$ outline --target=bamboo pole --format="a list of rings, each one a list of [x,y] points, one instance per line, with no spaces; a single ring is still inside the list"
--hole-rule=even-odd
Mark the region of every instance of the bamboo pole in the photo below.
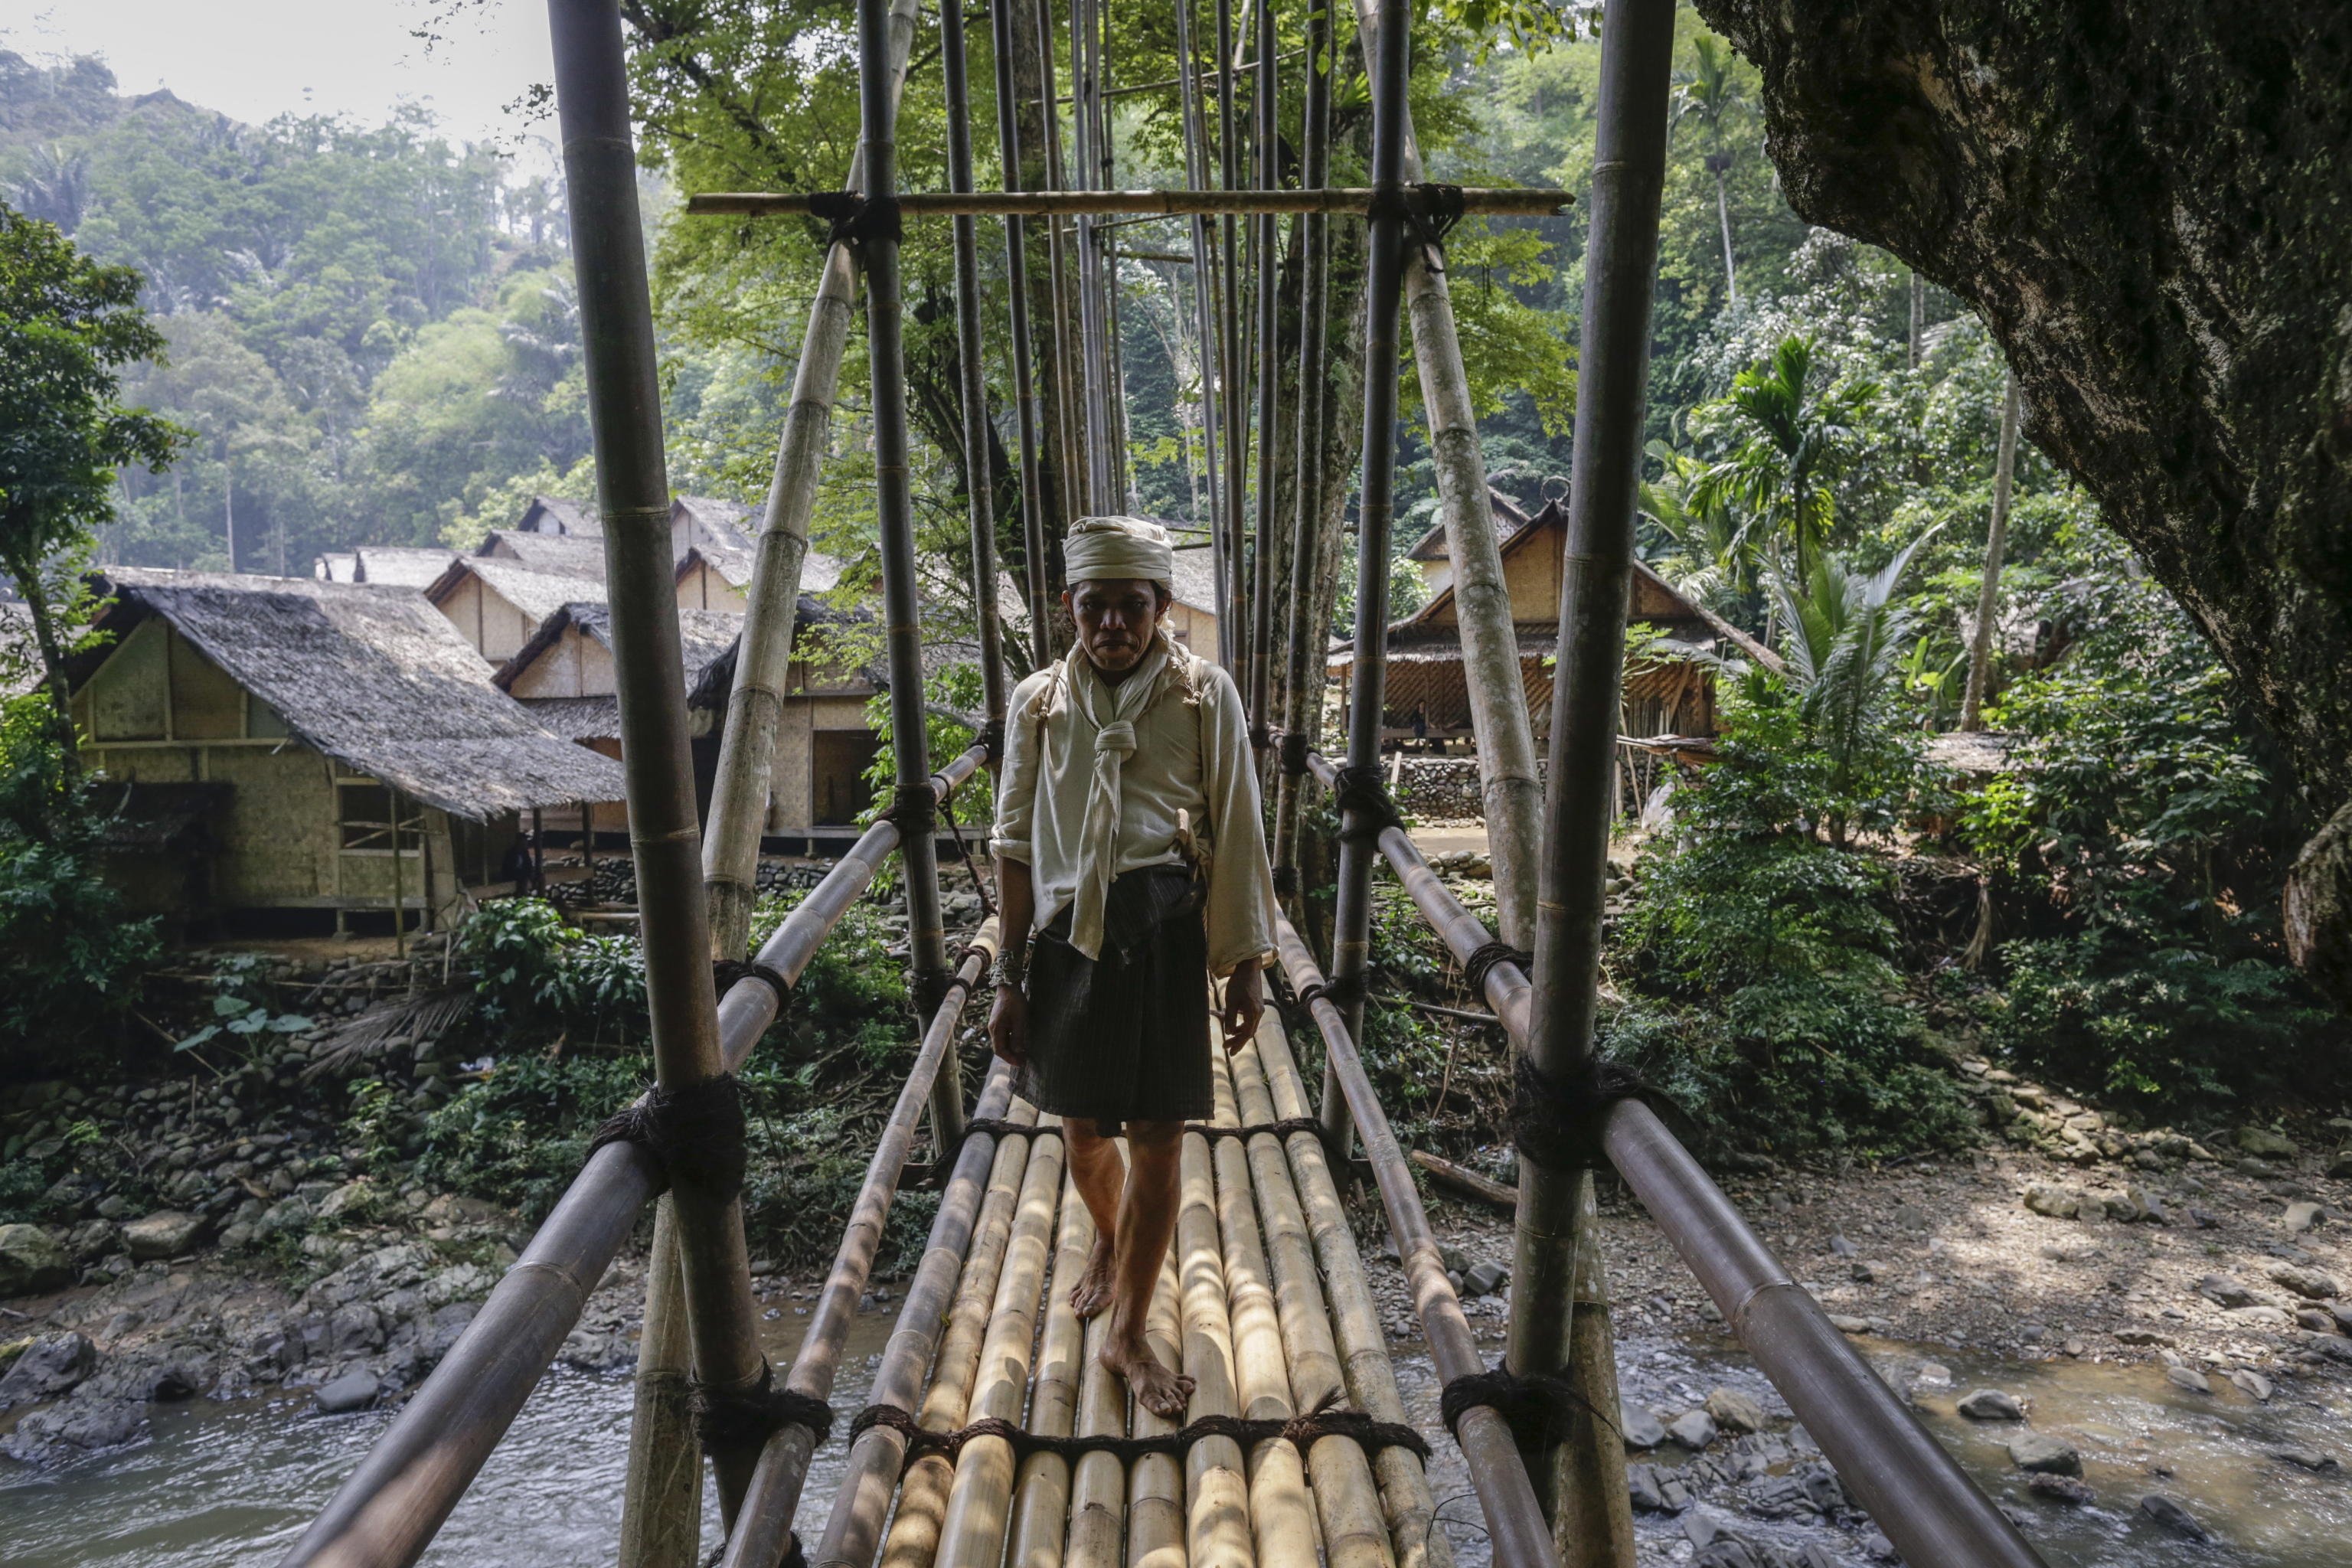
[[[1039,447],[1042,415],[1035,386],[1030,313],[1026,225],[1022,216],[1006,216],[1006,282],[1017,431],[1026,598],[1030,621],[1032,668],[1044,668],[1052,657],[1047,596],[1049,588]],[[1013,5],[1007,3],[990,7],[1002,181],[1008,191],[1020,190],[1023,179],[1014,61],[1016,53]]]
[[[879,1136],[831,1269],[784,1383],[788,1390],[820,1399],[829,1397],[840,1353],[887,1226],[888,1214],[939,1066],[953,1049],[965,1001],[995,954],[998,932],[992,920],[976,934],[950,990],[930,1022],[916,1061]],[[768,1568],[784,1556],[816,1436],[805,1426],[791,1426],[768,1439],[728,1543],[723,1568]],[[992,1079],[980,1115],[999,1115],[1010,1098],[1009,1080]]]
[[[1255,1210],[1248,1152],[1234,1139],[1219,1139],[1213,1146],[1217,1225],[1222,1251],[1239,1415],[1248,1419],[1286,1420],[1298,1413],[1283,1350],[1280,1319]],[[1249,1455],[1249,1518],[1259,1562],[1276,1565],[1315,1562],[1321,1554],[1321,1532],[1307,1487],[1305,1462],[1293,1440],[1278,1436],[1259,1441]],[[1217,1123],[1229,1126],[1247,1124],[1239,1111],[1225,1062],[1216,1061],[1213,1074]]]
[[[1060,1436],[1072,1433],[1086,1361],[1086,1328],[1070,1302],[1070,1292],[1083,1274],[1096,1236],[1091,1216],[1067,1173],[1061,1202],[1060,1235],[1046,1305],[1045,1324],[1036,1356],[1027,1428],[1039,1436]],[[1072,1475],[1067,1459],[1041,1452],[1024,1461],[1018,1476],[1007,1568],[1060,1568],[1068,1524]]]
[[[1379,763],[1384,707],[1387,618],[1399,355],[1399,313],[1405,226],[1392,212],[1371,219],[1364,353],[1362,477],[1358,507],[1357,619],[1349,682],[1348,763],[1362,777]],[[1338,878],[1332,972],[1348,1000],[1342,1013],[1350,1039],[1360,1037],[1363,985],[1369,971],[1374,818],[1360,806],[1345,810]],[[1371,173],[1374,189],[1394,193],[1402,189],[1409,42],[1403,0],[1378,0],[1380,26],[1367,37],[1371,52],[1373,142]],[[1348,1144],[1348,1104],[1328,1072],[1320,1109],[1329,1146],[1343,1152]]]
[[[1039,1298],[1054,1238],[1055,1212],[1066,1184],[1063,1138],[1036,1139],[1025,1173],[977,1365],[976,1379],[962,1423],[995,1418],[1019,1423],[1025,1406]],[[1002,1437],[985,1436],[966,1443],[955,1462],[936,1562],[940,1568],[998,1568],[1006,1544],[1016,1468],[1012,1446]]]
[[[1220,455],[1223,414],[1223,367],[1213,298],[1217,285],[1208,218],[1195,213],[1189,225],[1192,256],[1194,308],[1203,425],[1203,461],[1207,482],[1213,577],[1220,607],[1226,573],[1225,497]],[[1192,0],[1174,0],[1177,50],[1183,63],[1180,103],[1187,185],[1195,191],[1207,187],[1206,132],[1198,90],[1201,79],[1192,37]],[[1218,662],[1224,663],[1223,631],[1221,622]]]
[[[975,219],[960,215],[950,221],[956,286],[959,365],[963,417],[964,474],[969,511],[973,599],[986,718],[1001,723],[1005,709],[1006,670],[1002,650],[994,545],[995,522],[990,456],[991,436],[982,341],[982,309]],[[963,194],[973,189],[971,107],[965,49],[965,13],[958,6],[941,8],[941,52],[951,190]]]
[[[1106,1452],[1084,1454],[1077,1463],[1069,1499],[1066,1568],[1114,1568],[1121,1563],[1120,1551],[1126,1519],[1128,1477],[1120,1461]],[[1075,1431],[1081,1436],[1125,1436],[1129,1398],[1123,1383],[1102,1363],[1102,1352],[1108,1340],[1108,1312],[1101,1312],[1084,1324]]]
[[[421,1555],[546,1370],[645,1205],[659,1188],[658,1172],[634,1145],[613,1144],[591,1157],[475,1319],[289,1553],[288,1565],[331,1563],[341,1568],[405,1568]],[[761,948],[758,958],[789,984],[796,982],[814,951],[898,842],[898,826],[886,820],[867,831]],[[739,1068],[778,1014],[777,994],[759,979],[745,979],[730,988],[717,1013],[726,1068]],[[948,764],[933,781],[941,795],[973,776],[985,754],[974,747]],[[966,1154],[976,1158],[985,1141],[974,1141]],[[953,1187],[941,1213],[952,1214]]]
[[[1147,1454],[1134,1462],[1128,1479],[1129,1568],[1187,1568],[1188,1514],[1186,1510],[1183,1468],[1174,1457]],[[1146,1339],[1149,1348],[1165,1367],[1181,1365],[1179,1282],[1174,1254],[1171,1247],[1146,1318]],[[1179,1422],[1157,1415],[1137,1401],[1132,1407],[1132,1430],[1136,1436],[1160,1436],[1178,1429]]]
[[[924,668],[909,476],[898,240],[886,230],[863,241],[867,279],[866,308],[877,525],[882,569],[894,772],[903,789],[929,771]],[[887,55],[891,0],[859,0],[860,98],[867,200],[889,201],[897,191],[895,108]],[[900,848],[917,1014],[929,1016],[949,976],[934,841],[929,832],[908,835]],[[960,1068],[951,1055],[935,1079],[930,1110],[934,1134],[943,1148],[960,1138],[964,1118]]]
[[[1197,1133],[1185,1133],[1180,1150],[1180,1203],[1174,1245],[1178,1260],[1182,1346],[1181,1362],[1170,1363],[1196,1382],[1185,1413],[1187,1419],[1238,1415],[1232,1328],[1227,1312],[1227,1278],[1219,1229],[1219,1197],[1207,1139]],[[1253,1565],[1254,1494],[1239,1444],[1228,1436],[1213,1436],[1192,1443],[1183,1457],[1187,1500],[1186,1549],[1189,1561],[1243,1568]]]
[[[930,1384],[917,1412],[920,1425],[931,1430],[954,1430],[971,1419],[971,1399],[1017,1211],[1025,1203],[1027,1169],[1045,1155],[1038,1145],[1061,1140],[1008,1136],[1001,1146],[977,1225],[966,1248],[959,1284],[939,1344]],[[883,1568],[929,1568],[939,1551],[955,1468],[940,1454],[917,1457],[900,1477],[898,1500],[880,1560]]]
[[[1250,677],[1247,710],[1258,745],[1265,746],[1272,689],[1272,647],[1274,608],[1273,552],[1276,482],[1279,369],[1277,331],[1279,271],[1276,264],[1277,217],[1269,212],[1256,216],[1257,406],[1257,486],[1252,605]],[[1260,189],[1279,188],[1276,61],[1273,0],[1265,0],[1258,8],[1257,57],[1262,66],[1255,74],[1256,121],[1256,182]]]
[[[831,442],[832,418],[856,302],[859,260],[854,246],[837,241],[827,247],[807,322],[763,512],[712,789],[703,869],[714,961],[740,957],[755,904],[759,840],[772,780],[776,738],[784,705],[803,570],[817,488]],[[893,101],[902,91],[919,0],[898,0],[892,7],[888,53]],[[863,144],[851,162],[846,188],[860,189],[864,181]]]
[[[1356,1406],[1381,1421],[1409,1424],[1380,1317],[1351,1227],[1318,1140],[1302,1131],[1285,1139],[1289,1172],[1328,1294],[1345,1385]],[[1399,1568],[1454,1568],[1451,1544],[1435,1525],[1435,1503],[1422,1459],[1403,1447],[1383,1448],[1370,1460]],[[1279,1019],[1264,1022],[1254,1044],[1230,1058],[1243,1124],[1255,1124],[1308,1114],[1304,1091]]]
[[[1220,659],[1246,691],[1246,654],[1250,640],[1242,574],[1246,558],[1242,521],[1245,494],[1249,436],[1243,384],[1240,290],[1241,266],[1234,214],[1222,208],[1217,276],[1222,307],[1219,315],[1219,390],[1224,400],[1226,512],[1224,547],[1225,577],[1220,584]],[[1234,37],[1232,0],[1215,0],[1218,92],[1220,196],[1228,199],[1241,184],[1234,85]]]
[[[1473,720],[1502,940],[1519,947],[1531,941],[1535,925],[1543,794],[1507,584],[1505,578],[1473,400],[1444,271],[1433,267],[1427,247],[1406,247],[1403,287],[1446,541],[1463,654],[1463,668]],[[1402,110],[1402,178],[1410,182],[1424,177],[1409,107]],[[1360,26],[1369,40],[1379,31],[1378,0],[1355,0]]]
[[[1672,0],[1633,0],[1604,16],[1587,297],[1560,603],[1559,675],[1553,695],[1541,907],[1536,932],[1533,1010],[1525,1058],[1549,1081],[1572,1086],[1587,1072],[1593,1050],[1608,841],[1614,813],[1616,743],[1642,453],[1675,10]],[[1583,1172],[1551,1168],[1521,1154],[1507,1364],[1520,1375],[1560,1373],[1572,1368],[1573,1315],[1556,1309],[1574,1295]],[[1631,1547],[1585,1539],[1572,1547],[1580,1564],[1630,1561]],[[1528,1455],[1540,1496],[1560,1466],[1556,1444]],[[1559,1521],[1596,1513],[1591,1503],[1549,1507]]]
[[[688,739],[655,342],[639,215],[617,0],[551,0],[550,12],[583,331],[587,396],[594,441],[649,1020],[656,1085],[667,1093],[688,1090],[726,1074],[712,991],[696,795]],[[672,1189],[698,1383],[720,1393],[751,1389],[763,1372],[739,1195],[677,1180]],[[732,1518],[754,1456],[714,1453],[723,1511]]]
[[[1100,254],[1092,221],[1095,210],[1084,205],[1067,209],[1076,215],[1079,306],[1077,316],[1086,416],[1083,427],[1088,513],[1097,514],[1117,510],[1109,447],[1113,428],[1108,377]],[[1076,193],[1083,203],[1097,183],[1099,122],[1094,99],[1098,64],[1087,0],[1073,0],[1071,16],[1073,114]]]
[[[670,1199],[659,1198],[648,1258],[646,1314],[641,1330],[630,1433],[618,1561],[629,1568],[691,1568],[698,1557],[700,1534],[701,1452],[691,1417],[690,1345],[686,1319],[682,1274]]]
[[[1436,1372],[1444,1383],[1485,1372],[1485,1364],[1452,1285],[1406,1161],[1382,1110],[1337,1006],[1318,996],[1308,1009],[1325,1041],[1328,1079],[1334,1076],[1354,1111]],[[1553,1568],[1561,1562],[1508,1425],[1492,1407],[1475,1406],[1465,1412],[1455,1433],[1481,1504],[1496,1563]],[[1320,983],[1322,976],[1295,929],[1284,919],[1276,929],[1281,961],[1297,989]],[[1286,1045],[1280,1055],[1287,1066]]]
[[[1001,1258],[1001,1250],[981,1247],[978,1238],[1008,1211],[1029,1154],[1030,1136],[978,1133],[967,1136],[930,1231],[927,1249],[904,1301],[868,1397],[872,1404],[914,1408],[952,1305],[961,1308],[968,1260]],[[821,1541],[808,1559],[817,1568],[871,1568],[901,1472],[906,1439],[895,1429],[877,1426],[861,1434],[851,1447]],[[1034,1106],[1014,1098],[1003,1119],[1025,1126],[1037,1119]],[[988,1087],[1009,1082],[1011,1071],[1000,1063],[992,1068]],[[979,1223],[984,1195],[992,1217],[988,1225]],[[976,1355],[978,1335],[968,1336]]]
[[[1998,442],[1993,503],[1990,517],[1960,728],[1967,732],[1983,730],[1982,705],[1989,688],[1990,659],[2011,494],[2021,414],[2021,397],[2014,371],[2007,374]]]

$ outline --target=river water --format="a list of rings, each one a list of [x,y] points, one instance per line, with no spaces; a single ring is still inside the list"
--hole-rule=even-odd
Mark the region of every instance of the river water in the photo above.
[[[2003,1361],[1926,1346],[1952,1375],[1951,1387],[1920,1394],[1922,1417],[1996,1498],[2015,1508],[2053,1568],[2184,1568],[2224,1563],[2252,1568],[2336,1568],[2352,1560],[2352,1479],[2340,1471],[2315,1473],[2271,1457],[2287,1447],[2346,1456],[2352,1400],[2336,1382],[2283,1381],[2272,1401],[2259,1404],[2218,1378],[2202,1396],[2171,1384],[2160,1365]],[[314,1415],[304,1394],[273,1399],[158,1408],[151,1441],[61,1469],[34,1472],[0,1459],[0,1561],[17,1568],[258,1568],[278,1562],[390,1418],[383,1413],[331,1417]],[[608,1560],[616,1533],[631,1388],[627,1378],[553,1373],[537,1392],[424,1561],[450,1568],[567,1568]],[[1773,1408],[1769,1386],[1727,1340],[1703,1337],[1624,1340],[1620,1361],[1627,1396],[1667,1414],[1692,1405],[1718,1384],[1741,1388]],[[2003,1389],[2030,1402],[2032,1428],[2077,1444],[2097,1502],[2079,1508],[2030,1495],[2002,1447],[2017,1426],[1970,1422],[1954,1412],[1954,1399],[1979,1385]],[[1444,1522],[1465,1568],[1486,1562],[1483,1530],[1458,1451],[1441,1437],[1432,1473]],[[845,1411],[863,1405],[889,1322],[880,1312],[856,1321],[833,1400]],[[1860,1536],[1835,1530],[1759,1522],[1724,1514],[1742,1534],[1787,1546],[1814,1542],[1847,1563],[1864,1563]],[[1399,1372],[1414,1421],[1437,1433],[1437,1380],[1419,1347],[1399,1346]],[[1641,1517],[1642,1562],[1668,1565],[1692,1557],[1690,1518]],[[2155,1491],[2183,1504],[2214,1537],[2201,1546],[2171,1534],[2138,1511],[2138,1499]],[[845,1450],[837,1442],[820,1452],[801,1510],[803,1533],[821,1526]],[[1903,1387],[1927,1358],[1918,1347],[1868,1345],[1881,1373]],[[771,1353],[789,1355],[798,1325],[785,1315]],[[1671,1447],[1648,1458],[1679,1463]],[[714,1510],[704,1538],[717,1540]]]

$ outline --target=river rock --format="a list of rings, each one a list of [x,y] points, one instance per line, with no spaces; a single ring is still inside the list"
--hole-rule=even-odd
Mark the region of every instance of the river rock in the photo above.
[[[379,1392],[378,1378],[373,1371],[362,1367],[343,1373],[320,1387],[315,1396],[318,1408],[324,1414],[341,1414],[367,1409],[375,1402]]]
[[[1491,1261],[1477,1263],[1464,1275],[1465,1284],[1468,1295],[1475,1298],[1494,1294],[1507,1285],[1510,1277],[1507,1268]]]
[[[2170,1365],[2166,1368],[2167,1380],[2175,1386],[2201,1394],[2210,1394],[2210,1383],[2202,1373],[2185,1365]]]
[[[2022,1421],[2026,1416],[2021,1402],[2006,1392],[1989,1388],[1979,1388],[1962,1397],[1957,1406],[1960,1414],[1971,1419],[1984,1421]]]
[[[2319,1473],[2333,1473],[2340,1468],[2339,1461],[2333,1456],[2315,1449],[2300,1447],[2287,1447],[2271,1451],[2270,1457],[2298,1468]]]
[[[2226,1309],[2255,1305],[2259,1300],[2250,1288],[2231,1275],[2216,1273],[2202,1277],[2196,1287],[2198,1293]]]
[[[1704,1406],[1706,1413],[1722,1428],[1743,1434],[1755,1434],[1762,1431],[1766,1424],[1765,1413],[1758,1402],[1745,1393],[1727,1387],[1717,1387],[1706,1395]]]
[[[164,1209],[131,1222],[124,1227],[124,1239],[130,1257],[135,1261],[167,1259],[191,1251],[205,1226],[202,1215]]]
[[[2352,1147],[2346,1147],[2336,1152],[2331,1157],[2326,1173],[2331,1177],[2337,1178],[2352,1177]]]
[[[1627,1473],[1630,1497],[1635,1509],[1651,1512],[1679,1513],[1690,1507],[1691,1499],[1687,1489],[1671,1471],[1655,1465],[1643,1463],[1629,1466]]]
[[[1695,1452],[1704,1450],[1719,1436],[1716,1422],[1704,1408],[1685,1412],[1666,1425],[1667,1435],[1680,1446]]]
[[[1867,1319],[1849,1314],[1828,1313],[1827,1317],[1832,1325],[1844,1334],[1858,1335],[1871,1331],[1871,1323]]]
[[[316,1211],[318,1219],[327,1222],[361,1218],[374,1207],[378,1194],[375,1185],[366,1179],[360,1179],[337,1187],[320,1203]]]
[[[2273,1383],[2263,1374],[2250,1368],[2240,1368],[2231,1371],[2228,1375],[2229,1383],[2257,1402],[2268,1402],[2273,1395]]]
[[[2326,1302],[2325,1306],[2334,1320],[2339,1332],[2352,1335],[2352,1301],[2339,1299]]]
[[[2071,1219],[2078,1217],[2083,1201],[2074,1193],[2048,1184],[2036,1184],[2028,1187],[2022,1197],[2023,1205],[2029,1211],[2050,1217]]]
[[[1639,1405],[1621,1402],[1620,1430],[1627,1447],[1643,1450],[1654,1449],[1667,1440],[1666,1428],[1654,1412]]]
[[[2229,1309],[2226,1315],[2234,1322],[2244,1327],[2262,1329],[2276,1329],[2293,1326],[2294,1319],[2284,1309],[2266,1302],[2256,1303]]]
[[[97,1367],[99,1356],[95,1344],[80,1332],[70,1331],[37,1340],[16,1358],[5,1377],[0,1377],[0,1410],[21,1402],[56,1397],[85,1381]]]
[[[96,1384],[86,1384],[70,1396],[26,1416],[0,1446],[0,1451],[24,1463],[42,1463],[72,1457],[71,1450],[89,1450],[115,1447],[131,1440],[147,1423],[142,1403],[117,1397],[91,1396]]]
[[[2307,1201],[2298,1201],[2288,1205],[2282,1217],[2282,1223],[2289,1234],[2303,1234],[2322,1226],[2327,1218],[2327,1212],[2321,1205]]]
[[[2202,1542],[2210,1538],[2208,1533],[2194,1517],[2178,1502],[2160,1494],[2150,1494],[2140,1499],[2139,1510],[2157,1524],[2187,1539]]]
[[[2087,1483],[2074,1476],[2040,1473],[2030,1476],[2028,1483],[2029,1489],[2035,1495],[2051,1500],[2076,1506],[2086,1506],[2095,1501],[2095,1493]]]
[[[2082,1465],[2079,1450],[2061,1438],[2043,1434],[2027,1433],[2011,1440],[2006,1447],[2012,1461],[2019,1469],[2031,1473],[2066,1476],[2081,1476]]]
[[[2294,1159],[2299,1152],[2298,1147],[2293,1141],[2275,1131],[2252,1126],[2240,1128],[2236,1135],[2237,1145],[2244,1152],[2263,1160],[2289,1161]]]
[[[71,1264],[64,1249],[43,1228],[28,1224],[0,1225],[0,1297],[12,1297],[47,1291],[71,1282]]]

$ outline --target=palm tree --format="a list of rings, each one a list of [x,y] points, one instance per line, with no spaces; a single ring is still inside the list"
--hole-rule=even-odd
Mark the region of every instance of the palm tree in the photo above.
[[[1738,295],[1730,224],[1728,220],[1727,182],[1733,157],[1725,142],[1727,122],[1753,108],[1735,75],[1735,59],[1729,48],[1713,37],[1702,34],[1695,41],[1697,63],[1694,69],[1676,72],[1672,125],[1679,125],[1685,118],[1696,118],[1707,131],[1710,148],[1705,163],[1716,180],[1728,301],[1737,304]]]
[[[1811,342],[1793,335],[1782,341],[1769,360],[1737,375],[1728,401],[1748,428],[1747,437],[1729,457],[1711,467],[1692,497],[1699,505],[1730,504],[1746,513],[1735,546],[1771,559],[1771,541],[1785,531],[1791,538],[1794,581],[1808,582],[1811,560],[1825,540],[1833,506],[1829,485],[1850,458],[1861,424],[1879,389],[1874,381],[1838,381],[1824,388],[1814,385]]]
[[[1830,794],[1836,799],[1849,795],[1887,700],[1901,675],[1916,617],[1895,599],[1897,587],[1913,559],[1943,525],[1928,529],[1874,574],[1853,572],[1836,553],[1822,552],[1807,577],[1794,582],[1774,574],[1769,584],[1781,630],[1780,649],[1788,667],[1790,684],[1800,693],[1801,716],[1830,761]],[[1827,823],[1832,843],[1843,847],[1849,826],[1842,814],[1832,812]]]
[[[1679,593],[1717,608],[1752,586],[1751,561],[1738,549],[1739,524],[1719,494],[1703,492],[1708,468],[1701,458],[1674,449],[1665,441],[1652,441],[1646,452],[1660,466],[1660,478],[1640,486],[1640,511],[1669,539],[1673,551],[1655,564]]]

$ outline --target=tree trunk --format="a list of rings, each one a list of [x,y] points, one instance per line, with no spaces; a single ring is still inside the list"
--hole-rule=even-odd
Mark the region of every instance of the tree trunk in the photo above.
[[[1517,639],[1473,407],[1444,273],[1432,269],[1423,247],[1408,246],[1404,294],[1447,543],[1479,764],[1501,940],[1520,948],[1534,940],[1542,795]],[[1412,183],[1426,177],[1408,118],[1404,179]],[[1360,26],[1367,38],[1377,32],[1376,0],[1357,0]]]
[[[60,752],[60,764],[66,777],[72,778],[79,773],[78,739],[71,718],[70,695],[64,668],[64,658],[46,584],[37,566],[29,569],[18,563],[10,563],[9,570],[25,599],[33,626],[50,707],[50,728]]]
[[[1983,730],[1981,708],[1987,695],[1997,607],[1998,584],[2002,566],[2011,492],[2019,421],[2019,393],[2013,374],[2006,381],[1998,448],[1993,500],[1960,729],[1970,732]]]
[[[1717,187],[1719,220],[1727,278],[1727,303],[1737,305],[1738,295],[1731,227],[1728,220],[1727,183],[1727,155],[1718,152],[1716,158],[1717,165],[1714,172]]]
[[[2339,10],[2218,9],[2164,0],[2120,10],[2079,0],[2041,0],[2022,7],[1983,0],[1896,0],[1862,11],[1824,0],[1697,0],[1702,15],[1759,68],[1770,148],[1790,202],[1801,216],[1888,248],[1980,312],[2016,368],[2030,437],[2102,502],[2106,519],[2207,633],[2282,742],[2313,818],[2336,822],[2306,845],[2290,880],[2289,948],[2340,1000],[2352,999],[2352,706],[2343,700],[2342,670],[2352,667],[2352,429],[2342,395],[2352,351],[2340,324],[2352,291],[2352,239],[2342,221],[2344,157],[2352,115],[2352,16]]]

